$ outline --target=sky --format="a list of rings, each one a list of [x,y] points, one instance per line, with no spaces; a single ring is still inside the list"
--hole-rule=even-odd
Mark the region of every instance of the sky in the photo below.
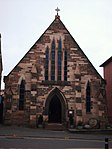
[[[54,20],[56,13],[55,9],[58,7],[60,10],[59,14],[61,20],[64,24],[85,54],[102,77],[103,77],[103,68],[99,66],[109,58],[112,56],[112,0],[53,0],[0,0],[0,22],[1,44],[3,60],[3,72],[2,76],[7,76],[14,67],[39,38]],[[4,84],[2,80],[2,88],[4,88]]]

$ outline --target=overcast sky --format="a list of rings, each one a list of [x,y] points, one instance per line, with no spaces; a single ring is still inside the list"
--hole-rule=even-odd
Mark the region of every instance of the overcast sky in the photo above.
[[[55,10],[58,6],[60,10],[59,14],[61,20],[69,31],[80,47],[94,66],[101,76],[103,76],[102,68],[99,67],[103,62],[112,56],[112,0],[0,0],[0,32],[2,36],[2,44],[3,66],[3,76],[8,74],[21,59],[25,54],[38,39],[48,27],[55,19],[56,12]],[[2,87],[3,89],[3,82]]]

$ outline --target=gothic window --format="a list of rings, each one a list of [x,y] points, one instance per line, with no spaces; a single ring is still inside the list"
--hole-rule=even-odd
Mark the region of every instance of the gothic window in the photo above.
[[[62,71],[61,73],[62,63],[62,46],[61,39],[59,40],[58,49],[58,80],[61,80],[61,75]]]
[[[67,50],[65,48],[64,55],[64,80],[67,81]]]
[[[47,46],[45,53],[45,80],[50,80],[54,81],[61,80],[63,78],[63,80],[67,81],[67,49],[64,49],[64,52],[62,46],[62,42],[61,37],[58,41],[58,45],[56,48],[57,43],[56,45],[57,41],[55,44],[55,39],[53,39],[51,45],[51,49]],[[63,73],[63,76],[62,75]]]
[[[26,81],[22,80],[20,85],[19,92],[19,110],[24,110],[24,106],[25,94],[25,82]]]
[[[45,56],[46,56],[45,63],[45,80],[48,80],[48,76],[49,64],[49,48],[47,46]]]
[[[55,40],[53,39],[51,47],[51,80],[55,80]]]
[[[86,110],[87,114],[89,112],[91,112],[91,91],[90,82],[88,81],[86,89]]]

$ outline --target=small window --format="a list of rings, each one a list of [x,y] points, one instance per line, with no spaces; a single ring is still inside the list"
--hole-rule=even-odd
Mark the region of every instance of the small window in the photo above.
[[[88,81],[86,89],[86,110],[87,114],[89,112],[91,112],[91,93],[90,82]]]
[[[45,80],[48,80],[48,76],[49,64],[49,48],[47,46],[46,50],[46,54],[45,52],[46,57],[45,62]]]
[[[26,81],[22,80],[20,85],[19,94],[19,110],[24,110],[24,106],[25,94],[25,82]]]
[[[64,53],[64,80],[67,81],[67,50],[65,50]]]

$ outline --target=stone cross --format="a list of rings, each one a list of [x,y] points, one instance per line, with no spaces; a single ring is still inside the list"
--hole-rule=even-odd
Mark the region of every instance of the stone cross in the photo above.
[[[57,11],[57,16],[58,14],[58,13],[60,10],[58,7],[54,10]]]

